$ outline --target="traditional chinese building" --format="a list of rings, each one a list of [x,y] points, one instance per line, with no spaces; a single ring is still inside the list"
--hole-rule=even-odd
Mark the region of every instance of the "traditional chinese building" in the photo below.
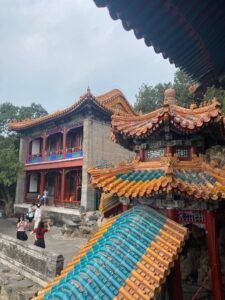
[[[37,198],[38,194],[42,195],[45,188],[48,188],[48,198],[47,202],[48,206],[73,207],[82,205],[87,209],[95,209],[99,206],[94,200],[94,192],[89,187],[89,181],[87,171],[87,167],[91,164],[102,164],[106,160],[110,162],[123,160],[131,155],[129,151],[125,150],[109,141],[111,117],[112,113],[121,114],[127,114],[136,115],[124,96],[120,91],[115,89],[101,96],[95,97],[91,94],[90,90],[76,102],[71,106],[63,110],[35,119],[18,122],[14,122],[9,125],[11,129],[21,134],[19,159],[24,163],[24,175],[20,175],[18,179],[17,186],[15,206],[16,210],[25,207],[27,203],[33,203]]]
[[[165,91],[164,107],[145,115],[112,115],[112,139],[124,147],[137,153],[136,159],[128,163],[123,162],[116,166],[90,167],[89,171],[92,185],[102,191],[100,210],[106,215],[117,214],[108,220],[64,269],[61,273],[40,292],[35,300],[72,299],[118,299],[122,300],[129,299],[147,300],[156,298],[167,282],[167,288],[169,292],[169,299],[182,300],[182,287],[179,260],[179,255],[188,236],[188,231],[182,224],[196,223],[204,225],[208,233],[213,287],[218,287],[222,296],[222,289],[216,235],[216,229],[217,213],[222,206],[221,200],[225,197],[225,189],[223,185],[225,177],[225,171],[216,168],[205,161],[203,155],[207,148],[215,144],[224,142],[224,120],[219,101],[215,99],[206,105],[201,107],[192,106],[188,109],[176,105],[175,92],[172,88]]]
[[[175,93],[174,89],[167,89],[165,93],[164,103],[163,107],[144,115],[134,116],[112,116],[112,139],[127,149],[135,151],[139,154],[137,159],[127,164],[121,164],[116,167],[104,168],[90,168],[92,185],[100,189],[102,193],[100,209],[106,216],[116,211],[124,211],[138,204],[150,206],[175,221],[182,224],[200,224],[205,230],[208,236],[208,249],[210,261],[212,286],[214,299],[223,299],[224,292],[222,282],[220,263],[217,240],[218,226],[220,218],[224,216],[225,184],[225,170],[217,167],[215,161],[211,161],[204,155],[211,146],[225,143],[225,119],[219,102],[215,99],[198,107],[194,104],[189,108],[184,108],[176,105]],[[172,270],[172,282],[171,287],[174,300],[183,298],[178,260]]]

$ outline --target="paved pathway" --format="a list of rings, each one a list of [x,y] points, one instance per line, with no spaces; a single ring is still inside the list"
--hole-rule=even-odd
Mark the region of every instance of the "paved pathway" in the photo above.
[[[53,226],[50,232],[46,233],[45,239],[46,243],[46,249],[52,251],[53,251],[64,256],[64,266],[69,262],[71,261],[73,257],[83,246],[87,241],[87,239],[83,238],[66,238],[60,234],[60,228]],[[16,225],[17,219],[13,218],[3,219],[5,218],[0,218],[0,233],[8,235],[12,237],[16,237]],[[30,236],[28,231],[28,240],[24,243],[28,243],[33,244],[34,242],[34,235]]]

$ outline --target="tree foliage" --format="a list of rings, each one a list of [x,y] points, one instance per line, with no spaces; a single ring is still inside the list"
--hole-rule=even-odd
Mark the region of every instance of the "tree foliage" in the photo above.
[[[140,111],[144,113],[155,110],[156,109],[162,106],[164,97],[164,92],[167,88],[171,87],[171,83],[165,84],[160,83],[155,86],[154,87],[146,84],[143,84],[139,90],[139,92],[136,96],[135,109],[136,111]]]
[[[176,90],[176,98],[178,105],[185,107],[189,107],[193,100],[193,95],[189,93],[188,87],[190,86],[191,82],[190,78],[186,74],[179,69],[175,74],[173,83],[160,83],[154,86],[151,86],[147,84],[142,84],[136,97],[136,101],[134,105],[136,111],[141,111],[145,113],[152,111],[162,106],[164,97],[164,92],[167,88],[172,87]],[[225,112],[225,91],[221,89],[217,89],[214,87],[209,87],[206,92],[202,100],[208,100],[214,97],[218,98],[221,102],[223,106]]]
[[[27,118],[35,118],[47,114],[46,110],[39,104],[32,103],[31,106],[21,106],[23,107],[15,106],[9,102],[5,102],[0,105],[0,204],[4,206],[5,212],[7,216],[12,215],[13,209],[13,203],[15,195],[17,177],[19,172],[22,172],[22,164],[19,160],[19,134],[11,132],[9,132],[8,125],[9,121],[20,120]]]
[[[225,112],[225,90],[216,88],[213,86],[214,87],[209,87],[206,91],[206,92],[204,96],[204,100],[206,100],[206,101],[211,99],[215,97],[216,98],[221,102],[222,106],[223,112]]]
[[[5,102],[1,104],[0,105],[0,134],[8,135],[9,134],[8,127],[8,123],[11,121],[20,121],[28,118],[33,119],[47,114],[47,111],[39,104],[32,103],[30,106],[24,106],[18,107],[20,106],[15,106],[11,103],[9,102]]]

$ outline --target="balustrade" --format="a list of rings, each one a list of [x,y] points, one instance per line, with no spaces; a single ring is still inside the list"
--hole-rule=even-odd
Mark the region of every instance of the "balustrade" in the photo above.
[[[81,134],[79,134],[76,137],[72,135],[68,136],[68,142],[67,140],[67,136],[66,131],[65,129],[63,135],[61,138],[62,143],[60,146],[60,138],[58,139],[53,140],[53,143],[49,143],[46,135],[38,139],[41,140],[37,148],[39,148],[39,153],[32,154],[32,147],[35,140],[34,140],[29,144],[28,148],[29,148],[27,157],[26,161],[28,164],[37,163],[67,159],[71,159],[81,157],[83,157],[83,150],[81,146],[71,146],[74,142],[79,144],[82,143],[82,133],[80,129]]]
[[[45,152],[43,158],[43,153],[35,154],[30,154],[28,157],[27,162],[28,164],[35,163],[40,163],[46,161],[52,161],[66,159],[70,159],[78,157],[83,157],[83,149],[80,147],[74,147],[72,148],[66,148],[64,152],[63,149],[62,149],[50,151]]]

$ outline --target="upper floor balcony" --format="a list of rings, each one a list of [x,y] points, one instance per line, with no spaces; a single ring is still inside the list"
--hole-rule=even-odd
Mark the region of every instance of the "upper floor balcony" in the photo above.
[[[27,155],[26,162],[27,164],[40,163],[46,162],[63,160],[67,159],[82,158],[83,156],[83,150],[82,146],[83,138],[83,127],[72,129],[68,131],[64,130],[64,132],[58,132],[36,138],[29,141],[27,151]]]

